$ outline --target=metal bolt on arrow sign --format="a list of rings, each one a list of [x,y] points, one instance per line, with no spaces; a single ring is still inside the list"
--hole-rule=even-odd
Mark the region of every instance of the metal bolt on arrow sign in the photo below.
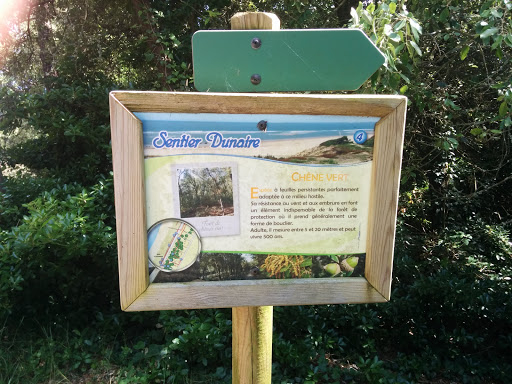
[[[316,30],[259,30],[199,31],[193,35],[193,50],[195,87],[201,91],[230,92],[268,92],[356,90],[385,62],[384,56],[364,33],[357,29],[320,29]]]

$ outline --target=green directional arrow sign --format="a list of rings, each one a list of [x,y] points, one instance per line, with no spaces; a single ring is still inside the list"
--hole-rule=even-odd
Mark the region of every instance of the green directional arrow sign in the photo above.
[[[192,38],[195,86],[199,91],[236,92],[307,91],[336,90],[356,90],[385,62],[384,56],[367,37],[362,31],[355,29],[323,29],[321,30],[268,30],[202,31],[196,32]]]

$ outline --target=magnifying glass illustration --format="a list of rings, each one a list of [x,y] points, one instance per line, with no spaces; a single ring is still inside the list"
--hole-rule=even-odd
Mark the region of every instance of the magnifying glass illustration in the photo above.
[[[182,220],[173,218],[169,218],[157,222],[150,227],[148,231],[148,252],[149,262],[159,271],[169,273],[182,271],[192,266],[197,259],[201,251],[201,239],[196,229],[188,223]]]

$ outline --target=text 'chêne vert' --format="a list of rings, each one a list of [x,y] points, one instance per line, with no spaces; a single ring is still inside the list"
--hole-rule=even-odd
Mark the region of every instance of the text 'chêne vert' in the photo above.
[[[309,173],[311,172],[304,173],[294,172],[291,176],[292,181],[296,182],[301,181],[312,181],[310,182],[317,181],[348,181],[348,174],[330,173],[326,174],[320,173]]]
[[[206,133],[205,138],[205,144],[211,148],[259,148],[262,139],[252,137],[248,135],[244,138],[224,137],[222,133],[214,131]],[[202,138],[193,137],[188,134],[183,134],[179,137],[169,137],[169,132],[165,131],[160,131],[158,135],[152,139],[152,144],[155,149],[168,148],[198,148],[203,142]]]

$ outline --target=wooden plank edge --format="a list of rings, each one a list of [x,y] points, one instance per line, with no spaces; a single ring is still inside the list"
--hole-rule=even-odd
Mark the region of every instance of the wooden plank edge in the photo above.
[[[126,116],[132,121],[141,124],[140,120],[115,97],[111,91],[109,96],[111,127],[113,172],[114,174],[114,194],[116,202],[116,224],[118,259],[118,267],[120,290],[120,303],[122,310],[126,310],[145,290],[149,284],[149,279],[147,271],[141,276],[142,286],[133,285],[131,275],[126,272],[130,269],[126,267],[131,264],[131,260],[125,260],[125,253],[131,251],[123,249],[123,229],[120,222],[125,203],[124,201],[119,202],[118,200],[125,200],[119,198],[123,190],[130,190],[130,187],[123,183],[121,176],[123,172],[123,165],[121,160],[121,154],[117,152],[116,143],[117,135],[122,135],[127,133],[122,131],[125,126],[125,121],[117,121],[119,112]],[[143,189],[141,204],[144,204],[144,191]],[[141,275],[141,271],[134,271],[135,274]]]
[[[146,91],[112,91],[116,98],[132,112],[163,112],[167,113],[178,112],[185,113],[194,110],[198,113],[239,113],[258,114],[263,113],[292,114],[345,115],[385,117],[399,106],[405,97],[393,95],[373,95],[291,94],[220,93],[206,92],[168,92]],[[296,103],[304,103],[302,108],[291,107],[287,110],[285,105],[275,103],[281,101],[285,102],[292,100]],[[251,102],[244,104],[240,103],[245,99]],[[338,108],[342,109],[342,113],[336,112]],[[224,106],[219,104],[224,101]]]
[[[151,91],[120,90],[116,91],[111,91],[110,95],[127,107],[129,110],[138,112],[129,106],[135,101],[140,102],[142,97],[150,98],[145,103],[142,99],[143,104],[150,104],[154,102],[152,98],[159,97],[173,97],[186,95],[187,96],[208,97],[217,96],[215,97],[238,98],[250,97],[253,98],[274,98],[325,99],[340,99],[351,100],[359,102],[364,102],[368,101],[375,102],[381,101],[387,104],[389,109],[388,114],[381,116],[383,117],[395,110],[407,97],[399,95],[380,95],[370,94],[366,95],[360,94],[322,94],[312,93],[308,94],[286,93],[239,93],[217,92],[181,92]]]
[[[298,279],[289,281],[285,280],[260,280],[205,282],[167,283],[152,284],[125,311],[170,310],[241,307],[246,306],[274,306],[375,303],[388,301],[363,277],[348,278]]]
[[[388,249],[380,249],[380,257],[370,254],[366,261],[365,274],[370,284],[389,302],[391,295],[392,271],[394,259],[394,252],[396,232],[396,222],[398,205],[400,181],[401,169],[403,154],[403,148],[405,132],[407,101],[407,97],[401,97],[404,98],[394,111],[380,120],[377,125],[388,123],[388,120],[395,119],[400,123],[396,128],[396,132],[401,136],[393,152],[393,163],[391,168],[399,170],[394,176],[393,185],[397,187],[391,192],[391,196],[396,193],[396,196],[392,196],[393,201],[387,201],[392,205],[391,210],[391,220],[394,224],[391,229],[392,235],[392,241]],[[368,240],[368,249],[370,243],[373,239],[373,231],[380,230],[382,232],[383,228],[374,228],[375,224],[372,221],[376,218],[371,212],[370,214]],[[372,265],[375,262],[380,270],[384,269],[385,273],[374,275]],[[376,196],[372,196],[372,206],[375,205]],[[375,152],[373,156],[378,156]],[[389,255],[385,254],[389,251]],[[380,279],[383,275],[384,279]],[[377,194],[377,191],[372,192]]]

